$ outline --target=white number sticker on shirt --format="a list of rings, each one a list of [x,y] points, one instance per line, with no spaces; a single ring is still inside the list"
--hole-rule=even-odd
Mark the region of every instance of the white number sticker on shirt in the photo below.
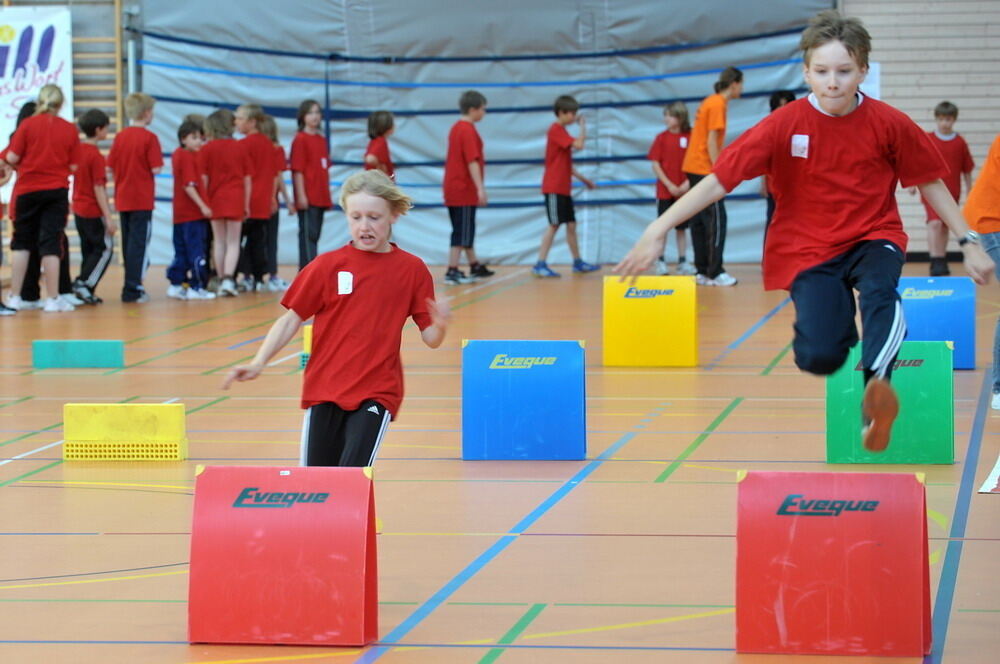
[[[338,295],[342,295],[351,294],[353,291],[353,275],[351,272],[343,271],[338,271]]]
[[[808,158],[809,148],[809,135],[795,134],[791,138],[791,156],[801,158]]]
[[[688,146],[688,138],[683,136],[681,136],[679,141],[680,147],[686,149]]]

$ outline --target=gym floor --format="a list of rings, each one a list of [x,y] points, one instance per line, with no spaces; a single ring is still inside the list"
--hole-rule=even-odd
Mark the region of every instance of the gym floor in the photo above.
[[[425,349],[412,325],[403,333],[407,396],[399,420],[391,425],[375,466],[379,565],[380,643],[368,648],[190,645],[186,642],[188,561],[194,476],[196,465],[297,465],[299,441],[300,339],[294,340],[260,379],[225,392],[219,387],[228,367],[248,361],[280,309],[278,295],[259,293],[207,303],[165,300],[157,269],[151,271],[152,302],[123,306],[112,295],[120,289],[121,270],[112,268],[100,289],[108,303],[67,314],[24,312],[0,320],[0,660],[6,664],[333,662],[695,662],[840,662],[836,657],[738,656],[734,649],[736,479],[738,470],[869,471],[926,472],[935,653],[930,662],[993,664],[1000,644],[1000,496],[976,494],[1000,450],[1000,416],[989,409],[991,345],[1000,304],[995,284],[978,292],[977,370],[955,372],[955,466],[829,466],[824,461],[824,381],[797,371],[789,351],[793,312],[784,292],[763,292],[757,266],[733,266],[737,288],[699,288],[700,367],[689,369],[626,369],[601,367],[601,273],[538,281],[526,267],[500,268],[493,279],[462,286],[437,285],[439,297],[450,297],[455,319],[443,348]],[[547,338],[586,340],[588,460],[576,462],[461,462],[461,339]],[[184,462],[62,462],[62,405],[66,402],[180,402],[185,405],[191,458]],[[100,338],[125,340],[127,367],[116,370],[31,370],[31,340]],[[912,264],[905,273],[922,276],[927,264]],[[886,660],[851,656],[852,664]]]

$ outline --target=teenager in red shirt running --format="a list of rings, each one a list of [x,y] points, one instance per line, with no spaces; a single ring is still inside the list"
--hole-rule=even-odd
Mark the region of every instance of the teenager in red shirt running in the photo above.
[[[898,399],[888,380],[906,329],[897,288],[907,242],[895,200],[897,179],[905,186],[917,186],[960,242],[964,252],[966,269],[978,283],[986,283],[994,266],[967,225],[942,180],[948,169],[926,134],[905,114],[857,91],[868,70],[870,37],[860,21],[829,10],[814,17],[801,37],[805,78],[813,93],[773,112],[722,152],[712,172],[649,226],[615,271],[623,275],[635,275],[648,269],[662,253],[666,232],[723,196],[743,180],[766,174],[776,201],[776,211],[766,238],[763,264],[765,289],[789,289],[796,311],[793,347],[798,368],[822,376],[841,368],[856,341],[854,290],[858,290],[864,336],[862,363],[866,385],[862,406],[863,444],[874,452],[885,449],[898,408]]]
[[[339,201],[347,216],[351,241],[340,249],[320,255],[300,271],[281,301],[288,311],[275,322],[251,363],[233,369],[224,381],[224,390],[234,381],[254,380],[274,355],[292,339],[303,321],[313,317],[313,347],[304,377],[301,405],[305,410],[300,461],[305,466],[372,466],[389,421],[397,414],[403,397],[403,377],[400,353],[402,328],[412,316],[426,345],[435,349],[443,342],[450,319],[448,304],[435,301],[432,278],[424,262],[389,241],[393,224],[412,207],[411,201],[382,171],[372,170],[354,174],[343,185]]]

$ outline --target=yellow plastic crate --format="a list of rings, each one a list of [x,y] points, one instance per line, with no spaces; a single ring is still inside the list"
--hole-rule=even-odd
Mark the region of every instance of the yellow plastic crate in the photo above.
[[[184,404],[65,404],[63,416],[64,428],[63,460],[185,460],[188,454],[188,440],[186,434],[185,409]]]
[[[605,276],[603,287],[603,362],[604,366],[669,367],[686,367],[697,366],[696,284],[694,277],[680,276],[641,276],[634,284],[620,281],[617,276]]]

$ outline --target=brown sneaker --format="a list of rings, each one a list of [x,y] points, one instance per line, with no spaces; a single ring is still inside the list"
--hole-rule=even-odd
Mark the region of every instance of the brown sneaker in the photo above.
[[[864,448],[873,452],[883,452],[888,446],[892,425],[898,413],[899,407],[898,399],[894,390],[888,380],[877,378],[871,378],[868,383],[863,396],[862,407],[863,426],[862,433],[862,440]]]

